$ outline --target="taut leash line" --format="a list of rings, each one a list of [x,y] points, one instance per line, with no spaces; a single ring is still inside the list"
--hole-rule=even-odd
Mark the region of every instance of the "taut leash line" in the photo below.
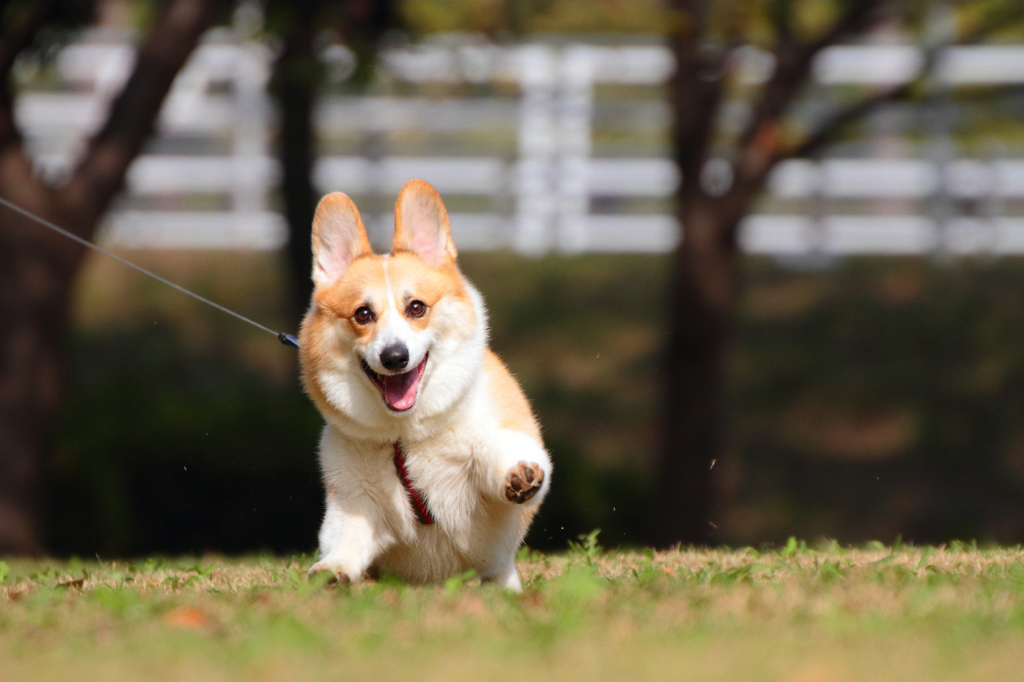
[[[176,290],[225,313],[273,335],[284,345],[299,348],[298,340],[292,335],[275,331],[219,304],[193,292],[103,248],[64,229],[49,221],[36,215],[5,199],[0,196],[0,204],[17,213],[71,240],[108,257]]]

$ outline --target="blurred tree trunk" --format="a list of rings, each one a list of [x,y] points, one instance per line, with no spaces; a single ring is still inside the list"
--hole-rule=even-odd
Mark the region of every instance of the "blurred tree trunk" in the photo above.
[[[664,356],[666,383],[663,443],[659,461],[655,541],[660,545],[706,542],[710,495],[709,462],[720,450],[722,365],[735,289],[736,259],[734,239],[724,230],[717,201],[703,194],[698,181],[711,140],[716,112],[721,96],[722,54],[700,49],[709,2],[677,2],[675,9],[687,16],[683,27],[670,41],[678,67],[669,87],[673,111],[673,155],[683,178],[677,198],[677,218],[684,227],[684,237],[674,256],[670,278],[668,346]]]
[[[40,226],[5,207],[0,207],[0,554],[40,552],[41,479],[50,438],[63,393],[65,347],[69,325],[72,286],[86,249]],[[112,105],[105,124],[91,142],[85,156],[60,188],[48,185],[35,174],[13,117],[13,101],[9,83],[11,67],[18,53],[28,46],[47,19],[51,3],[34,1],[0,39],[0,196],[35,214],[52,221],[84,239],[91,240],[106,209],[123,186],[126,171],[150,135],[164,99],[174,79],[212,20],[212,0],[171,0],[140,47],[133,73]]]
[[[71,279],[81,258],[80,247],[47,234],[42,234],[25,219],[2,208],[0,236],[0,553],[34,553],[40,550],[39,523],[39,485],[43,468],[43,459],[63,391],[63,343],[66,335]],[[44,197],[33,185],[30,165],[6,148],[0,155],[0,195],[34,212],[55,219]]]
[[[709,28],[715,3],[710,0],[672,0],[669,4],[676,32],[669,38],[677,66],[668,91],[673,112],[673,155],[683,179],[677,194],[677,216],[683,228],[683,240],[674,255],[669,288],[669,338],[664,352],[665,382],[662,442],[656,465],[657,487],[652,538],[655,545],[708,544],[713,532],[711,463],[723,455],[723,403],[731,320],[739,289],[739,253],[736,234],[741,220],[749,212],[771,169],[783,158],[807,155],[824,144],[839,128],[879,103],[903,96],[910,86],[896,87],[838,113],[805,138],[795,143],[785,137],[782,121],[809,75],[812,62],[818,52],[849,34],[866,28],[886,0],[859,0],[847,4],[835,24],[814,40],[803,42],[792,35],[788,0],[777,0],[775,69],[756,99],[750,125],[731,145],[716,144],[718,111],[729,66],[727,47]]]
[[[669,318],[669,348],[664,360],[667,380],[662,453],[659,465],[658,513],[656,517],[655,540],[661,547],[678,543],[707,544],[711,535],[710,519],[711,499],[711,461],[720,455],[722,446],[724,370],[732,310],[736,299],[738,266],[734,230],[712,202],[683,202],[680,214],[686,228],[685,245],[674,254],[670,279]]]
[[[290,313],[297,327],[306,312],[312,293],[312,270],[311,237],[312,221],[319,192],[313,181],[317,142],[315,123],[315,109],[324,78],[324,67],[314,45],[318,33],[330,31],[344,39],[347,46],[355,52],[358,63],[352,80],[361,86],[369,80],[380,35],[398,22],[393,0],[340,0],[330,3],[319,0],[274,0],[268,5],[282,34],[283,49],[275,64],[271,87],[280,115],[280,124],[277,154],[282,168],[282,195],[289,232],[287,258],[290,275]]]
[[[314,167],[316,139],[315,135],[314,110],[320,79],[321,67],[313,49],[317,2],[303,1],[290,4],[289,29],[286,33],[283,50],[275,64],[272,80],[272,90],[280,115],[278,154],[282,169],[282,195],[289,232],[287,256],[291,276],[290,313],[296,327],[304,315],[312,293],[311,229],[317,196],[312,177]]]

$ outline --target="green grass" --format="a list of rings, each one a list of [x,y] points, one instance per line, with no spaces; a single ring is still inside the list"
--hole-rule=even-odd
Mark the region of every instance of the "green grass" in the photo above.
[[[441,586],[413,587],[392,579],[352,586],[327,586],[304,577],[309,557],[150,559],[138,563],[12,560],[0,566],[0,679],[5,680],[236,680],[484,680],[491,679],[588,680],[940,680],[1017,679],[1024,645],[1024,550],[1018,548],[868,546],[849,550],[833,544],[811,549],[793,540],[780,550],[696,550],[604,553],[591,538],[557,556],[523,550],[519,564],[526,590],[517,596],[464,576]]]

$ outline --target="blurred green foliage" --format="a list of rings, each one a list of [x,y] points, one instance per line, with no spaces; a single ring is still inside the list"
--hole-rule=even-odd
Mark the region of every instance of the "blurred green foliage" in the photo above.
[[[458,31],[480,32],[492,35],[542,33],[602,33],[662,35],[668,30],[666,4],[658,0],[406,0],[401,5],[401,12],[408,27],[416,33],[432,33]]]
[[[499,37],[534,34],[561,35],[595,34],[666,36],[687,25],[692,18],[684,11],[672,11],[670,3],[660,0],[405,0],[398,6],[406,29],[415,35],[451,32],[477,32]],[[729,42],[773,46],[784,33],[808,43],[822,36],[856,0],[719,0],[708,3],[708,38]],[[886,7],[887,15],[913,34],[928,30],[928,23],[946,11],[961,35],[971,34],[980,27],[996,40],[1019,39],[1024,28],[1016,11],[1017,0],[949,0],[940,4],[921,0],[901,0]]]
[[[228,552],[309,548],[314,544],[321,503],[321,491],[315,456],[321,418],[295,387],[278,385],[250,368],[240,366],[228,350],[209,355],[184,353],[165,324],[149,324],[137,328],[77,335],[72,350],[72,389],[64,410],[59,438],[50,469],[48,547],[63,554],[118,556],[152,552],[199,552],[216,547]]]
[[[742,545],[824,535],[849,542],[898,536],[920,543],[972,538],[1019,542],[1024,538],[1024,265],[1017,261],[868,258],[843,261],[784,263],[749,258],[731,358],[726,453],[713,468],[718,503],[708,541]],[[91,272],[83,283],[82,322],[73,346],[69,396],[50,466],[47,543],[54,553],[109,556],[161,552],[312,551],[323,502],[315,454],[321,418],[297,389],[292,351],[228,318],[128,278],[111,284],[109,273]],[[493,346],[521,381],[539,416],[555,463],[554,484],[528,539],[533,547],[556,548],[596,527],[607,546],[642,544],[650,518],[651,464],[658,439],[663,296],[668,259],[660,256],[595,256],[524,259],[508,254],[464,254],[459,261],[489,303]],[[182,271],[180,280],[263,321],[273,322],[278,265],[273,256],[240,257],[207,254],[203,271]]]
[[[851,541],[902,536],[918,542],[968,538],[1017,541],[1024,537],[1024,311],[1024,269],[1020,261],[896,259],[852,259],[822,272],[791,272],[764,262],[750,262],[749,287],[738,320],[732,389],[733,446],[720,471],[722,527],[734,543],[749,538],[781,540],[788,534],[809,537],[834,534]]]

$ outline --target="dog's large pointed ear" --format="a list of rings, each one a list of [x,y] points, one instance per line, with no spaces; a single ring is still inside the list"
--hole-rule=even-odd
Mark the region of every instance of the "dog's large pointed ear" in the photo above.
[[[312,279],[317,286],[327,285],[337,280],[355,259],[361,256],[371,254],[372,250],[358,210],[350,198],[342,193],[337,192],[326,195],[317,206],[313,222],[312,236],[313,266]]]
[[[439,267],[453,262],[458,254],[451,238],[448,214],[438,193],[430,184],[422,180],[415,179],[407,182],[399,193],[395,208],[395,230],[392,253],[405,251],[414,253],[428,263]]]

